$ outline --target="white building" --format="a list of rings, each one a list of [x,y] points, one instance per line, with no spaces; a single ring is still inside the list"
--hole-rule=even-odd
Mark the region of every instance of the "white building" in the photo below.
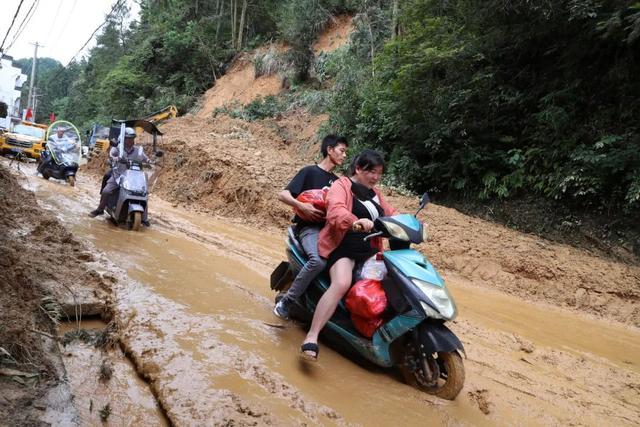
[[[10,116],[16,117],[20,117],[20,89],[27,79],[27,75],[23,74],[20,68],[13,66],[13,59],[11,56],[3,55],[0,58],[0,103],[6,104],[7,108],[7,119],[8,121]],[[0,123],[3,121],[0,117]]]

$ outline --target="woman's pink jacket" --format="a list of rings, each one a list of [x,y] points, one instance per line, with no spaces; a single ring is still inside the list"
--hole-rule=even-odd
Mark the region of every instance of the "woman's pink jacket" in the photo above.
[[[328,258],[332,251],[338,247],[347,232],[358,218],[352,213],[353,203],[353,195],[351,191],[352,181],[347,177],[342,177],[332,184],[327,195],[327,208],[326,223],[319,235],[318,248],[320,256],[324,258]],[[385,216],[397,214],[397,210],[387,203],[378,188],[373,188],[374,191],[378,197],[380,206],[383,208]]]

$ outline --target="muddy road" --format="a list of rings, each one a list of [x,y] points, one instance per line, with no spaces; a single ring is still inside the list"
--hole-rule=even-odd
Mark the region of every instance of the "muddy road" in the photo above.
[[[157,198],[150,199],[152,227],[136,233],[114,227],[105,217],[90,220],[86,214],[98,202],[96,180],[80,173],[75,189],[55,180],[46,181],[35,176],[35,167],[22,165],[22,186],[34,191],[41,206],[52,211],[77,238],[85,241],[112,266],[108,273],[120,278],[114,286],[114,313],[120,326],[120,342],[139,375],[145,378],[169,421],[177,425],[289,425],[312,424],[335,425],[606,425],[635,425],[640,419],[640,333],[636,329],[530,302],[473,285],[469,280],[441,270],[458,304],[459,318],[450,325],[467,349],[465,387],[453,403],[426,395],[403,384],[396,373],[354,363],[323,344],[318,364],[310,366],[299,363],[297,351],[305,333],[300,326],[277,319],[271,312],[273,295],[268,286],[270,272],[283,256],[285,232],[278,234],[234,224],[202,214],[184,212]]]

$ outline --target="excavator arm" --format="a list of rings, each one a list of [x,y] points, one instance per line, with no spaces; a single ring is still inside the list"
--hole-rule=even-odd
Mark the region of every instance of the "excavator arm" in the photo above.
[[[166,107],[143,118],[144,119],[155,124],[167,119],[177,117],[178,111],[176,105],[170,105]]]

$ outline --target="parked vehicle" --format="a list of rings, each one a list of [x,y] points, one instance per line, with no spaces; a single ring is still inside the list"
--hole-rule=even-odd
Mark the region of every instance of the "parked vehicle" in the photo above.
[[[368,338],[358,333],[345,306],[344,301],[340,302],[335,313],[323,329],[322,336],[332,345],[341,350],[356,353],[379,366],[389,368],[395,366],[402,372],[406,382],[425,392],[453,401],[463,387],[465,376],[464,367],[460,353],[464,353],[463,345],[453,332],[445,326],[445,322],[454,319],[457,313],[455,304],[442,278],[420,252],[409,248],[411,243],[422,243],[426,238],[424,226],[414,215],[403,214],[378,218],[374,223],[374,232],[366,238],[379,237],[389,239],[390,250],[383,252],[382,256],[388,273],[382,283],[388,302],[383,324]],[[288,262],[282,262],[271,275],[271,289],[283,293],[306,262],[306,256],[291,227],[289,227],[286,248]],[[293,318],[306,322],[311,320],[317,303],[329,286],[328,276],[325,272],[312,282],[300,302],[289,312]],[[429,201],[426,192],[422,199],[418,213]]]
[[[95,152],[107,152],[110,146],[109,135],[111,129],[107,126],[102,126],[98,124],[94,124],[91,130],[88,134],[88,143],[89,155]]]
[[[27,122],[23,122],[14,125],[12,129],[0,131],[0,153],[5,154],[9,154],[25,156],[35,159],[39,159],[44,149],[47,126],[35,123]]]

